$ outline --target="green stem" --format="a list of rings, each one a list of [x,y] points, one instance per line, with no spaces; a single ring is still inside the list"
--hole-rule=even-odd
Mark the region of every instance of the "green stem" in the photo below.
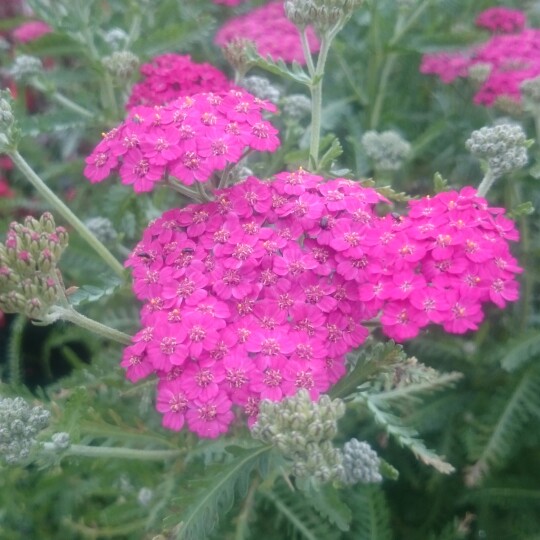
[[[76,103],[64,95],[59,92],[52,90],[48,90],[41,82],[34,79],[31,84],[34,88],[46,94],[53,100],[65,108],[85,118],[93,119],[97,116],[92,112]]]
[[[176,179],[172,177],[168,177],[167,180],[168,183],[171,188],[185,196],[193,200],[197,203],[203,202],[198,193],[190,188],[182,184]]]
[[[21,384],[22,380],[21,359],[21,349],[23,342],[23,335],[27,320],[26,316],[18,314],[14,320],[10,328],[9,337],[9,342],[7,350],[7,358],[9,365],[9,381],[12,386],[17,387]]]
[[[490,188],[494,182],[498,178],[493,175],[491,168],[488,168],[486,173],[479,186],[477,192],[478,196],[485,197]]]
[[[309,46],[306,29],[300,30],[301,41],[303,52],[308,70],[309,74],[313,77],[315,73],[315,68]]]
[[[115,341],[124,345],[129,345],[131,342],[131,336],[125,333],[112,328],[87,317],[81,314],[70,307],[54,306],[50,309],[50,321],[52,322],[59,319],[65,320],[103,337]]]
[[[116,447],[94,446],[74,444],[61,453],[64,456],[102,458],[108,459],[113,458],[141,460],[142,461],[160,461],[175,458],[181,454],[183,450],[151,450]],[[50,452],[57,452],[52,443],[44,443],[43,450]]]
[[[125,272],[122,265],[110,252],[89,230],[84,224],[54,193],[35,172],[17,150],[13,150],[8,153],[13,162],[39,193],[80,235],[112,269],[120,277],[124,278]]]

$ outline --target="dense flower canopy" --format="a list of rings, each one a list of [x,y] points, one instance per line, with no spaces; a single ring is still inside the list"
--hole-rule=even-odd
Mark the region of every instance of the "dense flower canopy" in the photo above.
[[[226,75],[210,64],[193,62],[189,55],[181,55],[173,53],[167,53],[153,58],[151,62],[142,65],[140,69],[142,80],[133,86],[127,105],[128,110],[139,105],[151,106],[163,105],[180,97],[203,92],[221,92],[229,90],[232,86]]]
[[[438,75],[443,83],[450,83],[459,77],[467,77],[474,69],[485,72],[481,79],[481,83],[474,97],[474,102],[486,106],[493,106],[499,99],[506,99],[517,103],[521,101],[521,84],[540,75],[540,29],[523,29],[523,24],[517,24],[518,11],[497,9],[494,16],[478,18],[487,25],[487,21],[493,21],[493,30],[500,30],[504,27],[508,33],[499,33],[494,35],[485,43],[465,51],[437,53],[424,55],[420,69],[422,73]],[[508,25],[504,26],[502,21],[507,21]]]
[[[149,192],[159,182],[171,175],[184,185],[209,181],[214,172],[223,170],[227,164],[238,162],[246,150],[273,151],[279,146],[277,131],[262,115],[262,111],[276,111],[274,105],[256,98],[244,91],[232,90],[225,93],[202,93],[177,99],[163,106],[149,107],[141,106],[131,109],[128,119],[118,127],[108,132],[87,159],[84,174],[93,183],[102,181],[117,170],[123,184],[132,185],[136,192]]]
[[[478,15],[475,22],[478,27],[484,28],[494,33],[498,32],[503,33],[513,33],[523,30],[526,24],[526,16],[522,11],[503,7],[494,7],[485,10]]]
[[[216,201],[169,211],[150,224],[126,264],[133,269],[135,295],[145,303],[141,311],[142,329],[125,350],[122,364],[130,380],[136,381],[155,372],[158,376],[158,405],[165,427],[179,431],[187,421],[188,428],[201,436],[214,437],[226,432],[233,417],[231,406],[242,406],[251,424],[256,418],[260,399],[279,401],[305,387],[314,400],[345,374],[345,355],[363,343],[369,332],[361,323],[379,318],[384,332],[399,342],[416,336],[422,327],[439,323],[447,332],[460,333],[477,328],[483,317],[482,304],[490,301],[501,307],[518,296],[514,275],[521,271],[510,253],[507,241],[518,239],[513,222],[503,216],[503,210],[492,208],[470,188],[413,201],[408,216],[378,216],[375,206],[386,201],[380,194],[353,181],[339,178],[329,181],[301,170],[277,174],[269,183],[253,177],[217,194]]]
[[[305,60],[298,30],[286,17],[283,2],[279,1],[267,4],[252,10],[248,13],[231,19],[222,26],[216,35],[215,40],[216,45],[224,46],[237,39],[245,39],[254,43],[259,53],[264,56],[269,55],[275,59],[281,59],[286,62],[291,62],[295,61],[301,64],[305,64]],[[308,29],[308,39],[309,47],[312,53],[318,52],[320,46],[319,41],[312,30]]]

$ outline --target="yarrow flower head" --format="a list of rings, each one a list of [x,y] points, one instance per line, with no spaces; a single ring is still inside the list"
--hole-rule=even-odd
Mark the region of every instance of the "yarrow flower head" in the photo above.
[[[134,85],[126,107],[130,110],[138,105],[153,106],[161,106],[181,97],[204,92],[225,92],[232,88],[232,84],[222,72],[208,63],[194,63],[189,55],[181,55],[173,53],[167,53],[162,55],[154,57],[151,62],[141,65],[140,70],[143,79]]]
[[[245,91],[231,90],[224,93],[202,93],[177,99],[163,106],[148,107],[142,106],[133,108],[125,122],[104,135],[103,139],[86,160],[85,176],[93,183],[102,181],[114,172],[118,172],[123,184],[132,185],[136,192],[147,192],[152,190],[158,182],[171,177],[182,184],[190,185],[196,182],[207,182],[215,172],[223,170],[227,164],[238,162],[246,150],[275,151],[279,144],[276,130],[262,115],[263,111],[275,112],[275,106],[252,96]]]
[[[376,169],[390,171],[400,169],[410,152],[411,148],[409,143],[402,138],[400,134],[395,131],[386,131],[379,133],[375,131],[367,131],[362,137],[361,141],[366,153],[373,161]]]
[[[344,444],[343,453],[343,483],[350,485],[358,483],[378,483],[382,481],[382,476],[379,471],[380,465],[380,460],[376,452],[372,449],[368,443],[359,441],[354,438]]]
[[[484,76],[479,85],[474,98],[474,102],[488,107],[501,104],[511,111],[510,105],[519,106],[521,102],[521,85],[526,81],[540,76],[540,61],[537,53],[540,47],[540,30],[523,28],[515,22],[520,18],[516,14],[511,25],[516,33],[496,34],[483,44],[464,51],[429,54],[423,56],[420,69],[422,73],[438,75],[442,82],[449,84],[459,77],[468,77],[470,72],[475,73],[474,68],[479,65]],[[498,25],[502,20],[497,15]]]
[[[49,411],[40,406],[32,407],[23,399],[19,397],[15,398],[0,397],[0,458],[4,460],[7,464],[14,464],[23,463],[28,457],[32,449],[36,444],[36,438],[37,434],[48,426],[50,415]]]
[[[521,126],[516,124],[501,124],[491,127],[484,127],[473,132],[465,144],[468,150],[477,157],[486,161],[494,177],[499,177],[513,170],[524,167],[528,161],[527,150],[528,142],[525,134]]]
[[[523,30],[526,24],[526,18],[525,13],[519,10],[511,9],[503,7],[494,7],[482,11],[477,17],[475,21],[476,26],[486,29],[494,33],[514,33]]]
[[[357,322],[366,315],[353,285],[349,286],[342,274],[367,276],[369,263],[377,264],[358,250],[364,235],[377,222],[373,207],[384,199],[374,190],[345,179],[326,181],[321,177],[299,170],[277,174],[272,182],[263,182],[254,177],[216,194],[216,201],[167,212],[149,226],[127,263],[133,270],[134,292],[144,303],[141,313],[142,330],[125,351],[122,364],[127,370],[127,377],[134,381],[155,372],[161,380],[158,387],[158,410],[164,414],[164,426],[180,430],[186,422],[193,432],[212,437],[224,432],[232,419],[231,406],[243,407],[250,424],[256,420],[260,399],[279,401],[304,388],[314,400],[345,373],[345,354],[364,342],[369,332]],[[340,238],[334,247],[333,236]]]
[[[498,209],[490,209],[472,187],[411,202],[409,216],[378,216],[374,207],[385,200],[377,191],[341,177],[330,181],[301,170],[276,174],[269,183],[253,177],[216,194],[216,201],[169,211],[150,224],[126,264],[132,268],[135,294],[144,302],[141,312],[142,329],[125,350],[122,365],[133,382],[154,373],[159,377],[157,406],[165,427],[179,431],[184,425],[201,436],[215,437],[227,431],[233,417],[232,406],[242,407],[251,425],[256,421],[261,400],[279,402],[304,388],[314,401],[345,374],[345,355],[365,342],[369,331],[360,324],[379,316],[384,333],[399,341],[410,339],[428,324],[440,324],[447,332],[460,333],[477,328],[483,316],[481,305],[489,301],[501,306],[518,298],[514,276],[521,271],[509,251],[507,240],[518,239],[514,224]]]
[[[259,53],[263,56],[269,55],[275,59],[281,59],[286,62],[297,62],[304,65],[305,61],[300,38],[298,31],[294,24],[286,18],[283,1],[274,1],[252,10],[246,14],[230,19],[220,28],[215,37],[215,43],[222,47],[235,40],[242,39],[248,40],[254,43]],[[320,44],[313,30],[309,29],[307,34],[310,51],[314,53],[318,52]]]
[[[29,21],[22,24],[12,31],[12,36],[15,41],[21,43],[28,43],[36,40],[43,36],[52,32],[52,28],[46,23],[42,21]]]

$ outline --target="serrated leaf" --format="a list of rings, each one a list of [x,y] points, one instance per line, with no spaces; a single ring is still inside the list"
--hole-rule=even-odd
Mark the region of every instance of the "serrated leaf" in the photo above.
[[[540,179],[540,163],[537,163],[531,167],[528,171],[528,174],[534,178],[535,179]]]
[[[233,504],[236,492],[242,496],[246,493],[252,472],[257,469],[264,474],[268,455],[272,446],[261,446],[250,449],[234,449],[235,457],[228,463],[215,465],[206,469],[203,477],[194,479],[185,483],[182,496],[175,498],[173,502],[185,510],[178,515],[168,516],[165,520],[165,526],[175,528],[177,540],[203,540],[208,537],[222,515],[229,511]]]
[[[332,139],[329,147],[320,159],[318,165],[318,169],[322,171],[329,169],[332,164],[343,152],[343,148],[340,142],[336,137],[332,136]]]
[[[511,209],[511,210],[508,214],[508,218],[515,219],[521,216],[527,216],[532,214],[536,211],[531,201],[529,201],[522,203]]]
[[[501,367],[509,372],[513,372],[524,366],[528,362],[540,356],[540,332],[536,332],[530,336],[521,336],[518,341],[513,343],[513,345],[505,354],[501,360]]]
[[[109,282],[106,286],[101,287],[90,285],[84,285],[76,289],[73,293],[69,295],[68,300],[72,306],[77,306],[89,302],[94,302],[111,295],[115,293],[122,284],[121,281],[114,278],[111,278]]]
[[[319,514],[337,527],[342,531],[349,531],[352,518],[352,513],[350,507],[344,503],[340,496],[342,492],[340,492],[331,485],[327,484],[322,486],[317,490],[311,489],[307,497],[309,503],[316,509]]]
[[[438,171],[434,176],[433,180],[434,186],[434,192],[437,194],[446,191],[448,188],[448,180],[442,177],[442,176]]]
[[[264,57],[260,55],[252,45],[248,44],[246,47],[245,51],[247,59],[251,66],[255,66],[287,79],[309,86],[317,82],[310,77],[297,62],[293,62],[290,67],[281,59],[274,60],[271,56]]]

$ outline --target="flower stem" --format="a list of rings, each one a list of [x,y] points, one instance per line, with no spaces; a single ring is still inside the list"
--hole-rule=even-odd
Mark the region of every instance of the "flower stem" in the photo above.
[[[493,175],[491,168],[488,168],[486,173],[479,186],[477,192],[478,196],[485,197],[490,188],[494,182],[498,178]]]
[[[38,90],[48,95],[53,100],[67,109],[85,118],[93,119],[97,116],[92,112],[76,103],[64,95],[59,92],[53,90],[49,91],[41,82],[34,79],[32,82],[32,86]]]
[[[169,450],[139,449],[116,447],[93,446],[74,444],[61,453],[66,456],[100,458],[111,459],[109,458],[132,459],[146,461],[160,461],[170,459],[179,456],[183,450]],[[56,451],[52,443],[44,443],[43,447],[46,452]]]
[[[124,345],[129,345],[131,342],[131,336],[123,332],[119,331],[87,317],[78,312],[71,307],[53,306],[50,310],[51,322],[60,319],[65,320],[92,332],[108,339],[115,341]]]
[[[69,208],[58,197],[35,172],[17,150],[11,150],[9,155],[14,163],[23,174],[40,194],[80,235],[112,269],[120,277],[124,278],[125,271],[122,265],[110,252],[89,230]]]

